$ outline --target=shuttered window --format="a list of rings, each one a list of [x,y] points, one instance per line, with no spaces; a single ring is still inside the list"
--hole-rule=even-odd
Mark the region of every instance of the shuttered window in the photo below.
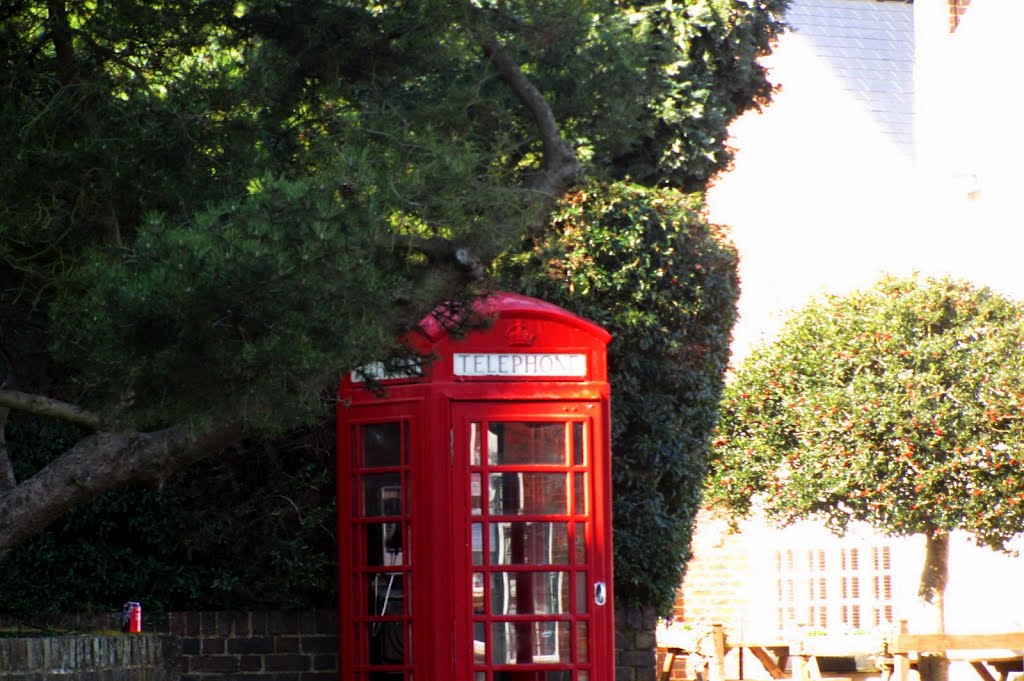
[[[842,633],[868,630],[893,621],[892,591],[892,564],[890,547],[886,545],[866,546],[846,546],[838,543],[832,547],[778,549],[775,555],[778,631],[786,632],[805,627],[830,633]]]

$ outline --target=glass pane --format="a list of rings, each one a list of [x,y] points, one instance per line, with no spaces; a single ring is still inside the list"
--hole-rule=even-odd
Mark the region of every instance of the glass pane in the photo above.
[[[362,455],[362,465],[367,468],[397,466],[402,465],[401,434],[401,423],[392,423],[370,424],[361,427],[363,448]]]
[[[470,477],[470,502],[472,515],[482,515],[482,475],[479,473],[472,473]]]
[[[369,586],[369,592],[368,615],[379,617],[394,616],[404,614],[405,610],[405,577],[402,573],[392,572],[388,573],[374,573],[366,576]]]
[[[588,605],[591,597],[589,581],[587,577],[587,572],[578,572],[576,575],[576,606],[578,614],[586,614],[588,610]]]
[[[402,524],[397,522],[387,522],[364,525],[366,544],[366,565],[373,566],[396,567],[404,564],[403,553],[403,538],[404,534]]]
[[[567,564],[569,552],[568,523],[560,522],[490,522],[489,543],[490,564],[497,565],[525,564],[533,565]]]
[[[576,422],[572,424],[573,430],[573,465],[580,466],[584,465],[585,461],[584,454],[584,445],[583,428],[584,424],[580,422]]]
[[[482,461],[481,450],[481,424],[473,421],[470,425],[470,464],[474,466],[480,466]]]
[[[406,663],[405,652],[407,637],[407,628],[404,622],[391,621],[373,622],[369,627],[369,663],[373,665],[397,665]]]
[[[490,496],[489,511],[495,515],[518,515],[565,514],[567,506],[566,475],[559,473],[506,472],[489,474]]]
[[[553,670],[549,671],[497,671],[493,673],[493,681],[571,681],[572,677],[570,671],[566,670]]]
[[[489,423],[488,452],[488,460],[491,465],[565,464],[566,458],[565,424],[557,422],[536,423],[530,422]]]
[[[473,612],[476,614],[484,614],[484,610],[485,591],[484,593],[485,578],[484,573],[478,572],[474,572],[472,578],[472,590]]]
[[[585,473],[574,473],[574,513],[577,515],[582,515],[586,513]]]
[[[577,564],[585,564],[587,561],[586,536],[586,523],[580,522],[575,524],[575,560]]]
[[[474,523],[471,525],[472,559],[473,565],[483,565],[483,523]]]
[[[565,663],[570,662],[571,654],[569,641],[570,623],[563,621],[519,621],[515,622],[492,622],[492,664]]]
[[[551,572],[497,572],[491,574],[491,614],[497,615],[506,614],[557,614],[570,612],[570,581],[568,572],[553,571]]]
[[[486,663],[487,657],[486,653],[485,628],[485,623],[474,623],[474,640],[473,644],[474,650],[474,662],[478,664],[482,664]]]
[[[576,639],[577,647],[577,657],[576,661],[579,663],[585,663],[589,662],[589,647],[588,624],[585,622],[576,622],[576,627],[577,635]]]
[[[577,681],[589,681],[589,673],[586,671],[579,671],[577,674]]]
[[[390,516],[402,515],[403,503],[401,491],[401,473],[391,473],[368,475],[362,477],[363,495],[363,517]]]

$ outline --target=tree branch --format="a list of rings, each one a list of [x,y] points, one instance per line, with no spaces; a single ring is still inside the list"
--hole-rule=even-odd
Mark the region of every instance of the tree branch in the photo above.
[[[399,235],[393,238],[393,245],[421,253],[429,258],[431,262],[439,264],[454,263],[472,279],[477,280],[483,277],[484,271],[484,264],[466,248],[454,242],[440,237],[426,238]]]
[[[106,492],[133,481],[159,482],[188,465],[221,450],[239,440],[245,431],[240,421],[224,421],[199,430],[183,424],[152,433],[140,433],[132,431],[95,433],[80,440],[70,449],[33,476],[16,487],[0,494],[0,557],[13,546],[35,535],[71,508],[94,499]]]
[[[74,81],[76,73],[70,23],[67,12],[67,8],[62,0],[48,0],[47,4],[48,14],[48,21],[52,33],[51,37],[57,57],[58,79],[61,85],[68,85]]]
[[[17,481],[6,445],[6,426],[10,411],[9,406],[0,406],[0,494],[16,486]],[[13,387],[15,380],[14,362],[5,347],[0,346],[0,359],[4,364],[4,371],[5,377],[3,383],[0,383],[0,391]]]
[[[14,390],[0,389],[0,407],[22,411],[33,414],[61,419],[92,430],[99,430],[102,426],[102,420],[97,414],[76,405],[60,401],[52,398]]]
[[[574,150],[560,134],[555,117],[546,99],[543,95],[508,55],[503,45],[495,37],[485,41],[484,50],[502,78],[512,89],[531,114],[537,126],[543,146],[543,156],[542,171],[531,179],[530,187],[552,197],[560,196],[582,178],[582,170]]]
[[[16,486],[17,482],[6,446],[6,441],[5,432],[7,419],[11,410],[7,407],[0,407],[0,494]]]

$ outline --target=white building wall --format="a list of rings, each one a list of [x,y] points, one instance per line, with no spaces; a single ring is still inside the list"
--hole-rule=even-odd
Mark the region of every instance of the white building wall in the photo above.
[[[1020,123],[1024,110],[1024,93],[1015,73],[1020,56],[1019,30],[1024,24],[1024,2],[1001,0],[972,0],[954,33],[948,31],[947,0],[918,0],[914,3],[917,50],[917,170],[924,195],[921,202],[923,221],[934,226],[934,233],[951,247],[937,251],[936,266],[1024,299],[1024,278],[1019,258],[1024,249],[1024,216],[1020,194],[1024,184],[1024,127]]]
[[[789,312],[824,291],[840,293],[872,284],[881,273],[954,275],[1024,299],[1024,220],[1019,197],[1024,195],[1024,126],[1021,121],[1016,34],[1024,24],[1024,3],[1016,0],[973,0],[956,34],[950,35],[946,0],[917,0],[914,4],[873,0],[793,0],[789,31],[765,62],[780,90],[769,108],[743,116],[732,128],[732,143],[738,150],[734,170],[718,179],[708,196],[711,220],[730,226],[741,257],[740,319],[734,335],[734,362],[742,361],[753,343],[770,340]],[[1024,630],[1024,560],[977,548],[961,536],[953,540],[947,608],[949,632]],[[894,583],[897,618],[908,617],[913,632],[918,615],[914,605],[924,552],[922,540],[895,540],[899,571]],[[809,525],[781,533],[759,525],[749,526],[743,536],[753,560],[762,560],[771,546],[833,541],[822,529]],[[771,590],[754,576],[744,597],[749,609],[730,624],[751,633],[767,634],[765,616]]]

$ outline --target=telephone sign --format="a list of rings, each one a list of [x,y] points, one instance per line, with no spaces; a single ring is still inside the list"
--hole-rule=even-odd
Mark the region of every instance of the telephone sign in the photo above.
[[[500,377],[570,377],[583,378],[587,376],[586,354],[547,353],[454,353],[453,369],[455,376]]]
[[[338,391],[338,497],[341,678],[357,681],[412,681],[416,679],[452,679],[456,681],[613,681],[614,643],[610,496],[609,403],[606,363],[607,331],[544,301],[511,294],[495,294],[479,302],[479,311],[492,316],[494,324],[456,339],[429,316],[408,340],[419,353],[434,358],[419,375],[381,376],[384,391],[367,391],[358,371],[344,379]]]

